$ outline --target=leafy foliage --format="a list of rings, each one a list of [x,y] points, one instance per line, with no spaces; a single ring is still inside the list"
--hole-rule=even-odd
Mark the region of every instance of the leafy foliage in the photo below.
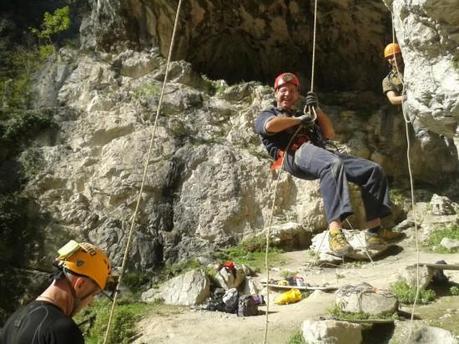
[[[41,30],[31,28],[32,33],[34,33],[39,39],[43,39],[51,43],[51,39],[53,36],[66,30],[69,28],[71,23],[70,18],[70,13],[69,6],[64,6],[64,7],[56,9],[53,13],[45,12],[43,17],[43,21],[41,25]]]
[[[137,302],[131,299],[121,299],[116,306],[108,343],[115,344],[131,343],[133,338],[137,333],[135,324],[148,314],[155,313],[155,314],[168,316],[181,313],[183,308],[175,306],[164,305],[160,303],[148,304]],[[111,306],[111,302],[105,299],[99,299],[94,302],[88,307],[84,309],[74,318],[77,323],[84,322],[84,325],[80,325],[85,337],[85,343],[92,344],[102,343],[106,332]]]
[[[401,303],[409,304],[413,304],[415,299],[416,293],[416,289],[409,286],[406,282],[402,281],[398,281],[392,284],[390,288],[393,293]],[[434,300],[436,296],[436,294],[433,290],[429,289],[420,289],[419,292],[417,303],[422,304],[427,304]]]
[[[306,343],[303,336],[301,331],[297,331],[289,338],[287,343],[290,344],[306,344]]]
[[[31,202],[15,193],[6,195],[0,195],[0,293],[2,296],[0,299],[0,323],[3,322],[4,318],[14,310],[21,294],[25,289],[26,278],[16,269],[22,266],[41,253],[36,248],[42,242],[41,233],[36,229],[41,219],[40,215],[35,215],[31,207]]]
[[[457,286],[452,286],[450,289],[450,293],[455,296],[459,296],[459,287]]]
[[[135,303],[123,304],[120,302],[117,306],[112,321],[110,335],[108,343],[118,344],[129,343],[129,339],[136,334],[135,325],[148,310],[152,307],[143,303]],[[110,315],[111,303],[107,300],[98,300],[89,307],[83,310],[77,317],[77,321],[81,321],[84,319],[92,319],[93,321],[84,330],[85,342],[91,344],[101,343],[104,337]]]

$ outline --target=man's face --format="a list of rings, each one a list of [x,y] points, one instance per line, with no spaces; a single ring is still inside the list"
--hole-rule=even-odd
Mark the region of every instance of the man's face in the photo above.
[[[401,68],[404,66],[404,62],[401,54],[399,53],[394,54],[396,55],[392,55],[388,57],[387,58],[388,63],[394,68],[399,67],[397,68]]]
[[[280,87],[275,91],[275,95],[278,109],[279,108],[286,109],[292,109],[298,100],[299,96],[298,88],[294,85],[290,83],[286,83]]]
[[[88,278],[82,277],[78,277],[83,280],[83,283],[78,284],[78,288],[75,289],[76,295],[80,301],[77,308],[73,313],[76,313],[91,303],[96,295],[100,293],[101,289],[99,287],[95,282]]]

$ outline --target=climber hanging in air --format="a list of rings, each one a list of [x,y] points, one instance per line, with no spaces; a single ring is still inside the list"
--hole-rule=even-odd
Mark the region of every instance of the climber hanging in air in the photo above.
[[[53,281],[47,289],[34,301],[17,311],[8,319],[0,333],[0,343],[61,344],[84,343],[83,335],[78,327],[72,319],[75,314],[90,303],[96,295],[104,289],[111,272],[111,264],[105,252],[99,248],[89,243],[78,243],[72,240],[58,251],[59,255],[55,261],[56,270],[52,277]]]
[[[278,166],[282,166],[284,170],[296,177],[307,180],[319,179],[329,230],[329,247],[336,256],[344,256],[352,252],[352,247],[347,241],[342,231],[342,222],[353,213],[347,182],[348,181],[359,185],[362,191],[362,198],[366,212],[368,229],[366,234],[368,248],[379,249],[386,247],[387,241],[399,238],[400,234],[381,227],[381,218],[389,215],[391,211],[389,197],[388,183],[382,167],[371,161],[327,149],[323,143],[328,139],[333,139],[335,134],[331,120],[318,106],[318,99],[315,93],[309,92],[306,97],[306,107],[313,108],[318,117],[313,123],[309,115],[298,112],[297,108],[300,97],[298,88],[300,84],[298,77],[292,73],[282,73],[275,79],[274,86],[276,106],[262,111],[257,118],[255,124],[255,129],[272,158],[276,161],[283,161]],[[324,140],[320,141],[313,139],[310,128],[314,125],[318,125]],[[292,136],[297,134],[290,144]]]
[[[395,43],[389,43],[384,50],[384,57],[388,63],[391,69],[387,76],[383,79],[382,84],[383,93],[384,93],[391,104],[397,106],[399,105],[404,106],[404,112],[408,114],[409,120],[412,124],[416,138],[419,140],[422,147],[426,146],[431,140],[431,134],[427,129],[423,127],[417,116],[411,115],[409,111],[407,111],[404,103],[407,99],[406,90],[404,86],[404,81],[403,77],[404,69],[404,62],[399,44]]]

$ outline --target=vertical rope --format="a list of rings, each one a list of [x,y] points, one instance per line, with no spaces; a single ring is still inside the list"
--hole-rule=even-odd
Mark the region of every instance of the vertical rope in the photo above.
[[[404,108],[404,100],[402,96],[402,100],[401,109],[405,124],[405,131],[406,135],[407,149],[406,153],[409,176],[410,185],[411,205],[412,210],[415,229],[416,266],[416,289],[415,298],[412,306],[410,320],[410,328],[408,340],[409,342],[413,333],[414,323],[414,315],[420,291],[420,271],[419,267],[420,263],[419,236],[417,216],[416,208],[415,204],[414,187],[413,177],[412,172],[410,154],[411,156],[411,149],[408,123],[412,122],[411,121],[408,116],[405,112]],[[397,75],[402,84],[402,95],[404,94],[405,84],[398,67],[398,64],[395,58],[395,51],[393,57],[394,58]],[[391,10],[392,30],[392,43],[395,43],[394,13]]]
[[[145,161],[141,186],[138,195],[134,213],[132,217],[126,245],[123,258],[120,275],[113,300],[108,323],[103,342],[104,344],[108,343],[109,336],[113,317],[116,304],[119,293],[118,288],[122,281],[127,261],[130,246],[134,229],[136,218],[140,204],[145,183],[152,150],[157,127],[157,123],[162,103],[169,70],[170,63],[174,44],[175,37],[182,0],[179,0],[176,12],[175,20],[169,50],[166,66],[166,70],[161,91],[153,127],[152,133],[148,150]]]
[[[313,47],[312,52],[311,73],[311,77],[310,90],[312,93],[314,89],[314,85],[315,65],[315,60],[316,40],[317,19],[317,10],[318,0],[315,0],[314,9],[313,31]]]
[[[277,196],[277,192],[278,186],[285,162],[286,155],[284,155],[281,168],[280,167],[273,194],[273,201],[271,206],[270,215],[266,229],[265,263],[266,275],[266,286],[267,292],[266,303],[265,326],[264,339],[263,343],[268,344],[269,314],[270,301],[269,294],[269,281],[270,277],[269,262],[269,242],[272,223],[274,210]],[[317,6],[318,0],[315,0],[314,13],[313,41],[312,58],[311,83],[311,91],[313,91],[314,83],[315,59],[316,36],[317,10]],[[300,125],[294,134],[291,138],[286,148],[285,152],[287,153],[294,139],[300,130],[302,126]],[[313,108],[314,113],[317,118],[314,107]]]

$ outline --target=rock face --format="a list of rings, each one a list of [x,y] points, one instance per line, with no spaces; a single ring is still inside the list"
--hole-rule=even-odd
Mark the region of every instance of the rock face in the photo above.
[[[275,74],[286,69],[298,71],[304,78],[310,79],[311,67],[314,2],[301,0],[288,1],[278,0],[261,3],[257,1],[194,1],[183,2],[177,35],[175,58],[190,61],[196,70],[218,79],[222,78],[230,82],[245,80],[255,80],[271,82]],[[322,89],[380,89],[380,82],[370,74],[361,72],[363,66],[369,70],[383,73],[385,66],[381,58],[386,33],[390,33],[388,10],[380,0],[360,2],[352,0],[331,0],[318,4],[317,27],[317,85]],[[128,44],[143,48],[159,45],[162,55],[167,55],[178,1],[167,1],[157,0],[146,2],[135,0],[125,2],[118,0],[92,1],[92,13],[85,26],[83,43],[85,47],[98,46],[104,48],[115,46],[128,39]]]
[[[459,54],[458,50],[459,42],[459,35],[456,30],[459,25],[459,8],[455,0],[438,1],[434,0],[383,0],[394,14],[394,25],[399,43],[400,43],[405,62],[405,82],[407,90],[409,111],[416,115],[432,130],[450,137],[454,134],[459,114]]]
[[[243,238],[261,233],[270,213],[276,172],[271,171],[266,153],[253,131],[253,122],[258,112],[272,103],[272,88],[253,81],[230,86],[223,80],[213,81],[197,73],[195,69],[230,80],[272,80],[273,75],[284,68],[298,70],[307,89],[310,65],[312,12],[311,2],[274,0],[263,4],[256,2],[190,1],[182,7],[175,57],[189,60],[172,62],[150,156],[143,193],[137,214],[129,268],[153,269],[159,265],[212,253],[215,248],[236,243]],[[41,173],[25,189],[52,218],[46,230],[51,241],[76,236],[99,243],[108,250],[116,265],[121,262],[121,253],[135,208],[150,144],[165,71],[163,54],[167,51],[177,2],[100,0],[88,2],[91,14],[83,19],[81,29],[82,46],[88,53],[63,48],[37,81],[38,106],[56,108],[55,120],[59,125],[58,135],[40,139],[33,151],[44,161]],[[379,57],[389,32],[387,11],[382,2],[376,0],[361,2],[348,0],[324,2],[320,5],[318,19],[317,82],[319,90],[379,89],[380,78],[375,78],[375,70],[383,76],[384,64]],[[391,178],[399,179],[407,176],[403,120],[400,115],[381,106],[383,99],[370,92],[321,92],[321,105],[334,121],[342,150],[380,163]],[[290,240],[289,247],[302,247],[308,243],[311,233],[324,230],[326,226],[318,182],[297,180],[284,173],[280,179],[274,215],[274,228],[282,229],[277,234]],[[457,39],[450,27],[456,17],[443,16],[431,8],[433,20],[438,17],[439,36],[448,31],[451,37],[431,44],[432,61],[440,63],[432,72],[441,83],[430,93],[420,93],[413,80],[413,107],[428,99],[440,104],[454,117],[457,110],[455,93],[455,74],[440,76],[445,61],[453,56],[450,40]],[[447,181],[457,168],[457,160],[444,145],[428,156],[415,144],[412,160],[414,179],[435,184]],[[355,216],[350,220],[355,227],[364,227],[365,219],[357,188],[352,188]],[[407,66],[415,60],[415,39],[407,37],[401,46],[407,53]],[[403,5],[402,1],[386,3],[402,19]],[[389,226],[404,215],[395,209],[393,217],[387,220]],[[294,233],[283,230],[286,223],[294,223],[298,231]],[[406,30],[401,20],[397,30]],[[435,122],[446,123],[437,115]],[[420,14],[413,9],[408,15]],[[444,59],[440,47],[446,52]]]
[[[211,81],[195,73],[189,63],[172,62],[169,82],[166,87],[161,111],[156,127],[144,188],[136,218],[134,236],[130,259],[131,268],[152,269],[156,266],[210,253],[217,247],[236,243],[244,238],[261,233],[270,213],[273,199],[273,186],[278,174],[269,170],[269,159],[253,130],[253,123],[259,111],[272,103],[272,88],[252,82],[229,86],[223,81]],[[58,135],[36,143],[34,151],[43,161],[43,171],[26,186],[26,192],[36,199],[44,211],[53,215],[46,232],[53,233],[52,239],[76,235],[100,244],[108,250],[116,265],[121,262],[122,250],[135,208],[153,130],[154,116],[157,111],[162,79],[165,73],[165,62],[156,49],[140,52],[125,50],[118,54],[77,55],[75,51],[62,50],[54,67],[62,72],[47,70],[39,85],[41,91],[53,95],[42,99],[41,105],[57,108],[55,118],[59,125]],[[280,177],[274,215],[273,232],[282,241],[291,236],[289,247],[304,247],[312,233],[324,230],[326,225],[318,181],[300,181],[284,173]],[[380,161],[388,174],[398,178],[405,172],[391,160],[402,161],[405,152],[381,146],[379,111],[369,112],[369,120],[341,107],[323,105],[336,125],[339,140],[344,150],[364,158],[388,157]],[[365,221],[359,190],[351,188],[356,215],[351,219],[353,226],[363,228]],[[423,169],[414,173],[435,182],[442,181],[448,174],[428,173]],[[289,234],[283,229],[289,221],[299,230]],[[394,208],[394,216],[388,219],[389,227],[401,214]]]

